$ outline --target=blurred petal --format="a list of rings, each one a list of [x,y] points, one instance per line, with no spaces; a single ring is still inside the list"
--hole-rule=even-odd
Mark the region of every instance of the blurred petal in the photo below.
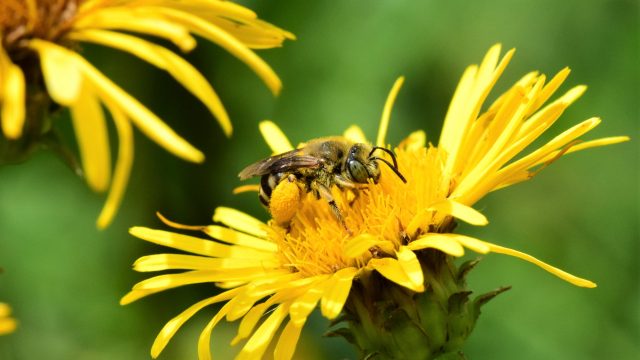
[[[267,120],[260,122],[259,127],[263,137],[266,142],[271,149],[274,154],[280,154],[294,149],[284,133],[281,130],[274,122]]]
[[[76,60],[77,56],[74,52],[50,42],[37,39],[33,39],[29,41],[29,46],[38,52],[40,59],[41,66],[48,92],[52,99],[59,104],[66,106],[72,106],[77,100],[81,91],[83,78]]]
[[[115,168],[112,185],[102,210],[98,218],[97,223],[98,228],[103,229],[109,225],[117,212],[120,205],[126,189],[132,168],[134,155],[134,148],[133,144],[134,140],[132,127],[129,121],[121,111],[116,107],[109,107],[117,130],[119,143],[118,156]]]
[[[365,135],[360,127],[356,125],[351,125],[348,129],[344,131],[343,136],[349,140],[355,143],[366,143],[368,142]]]
[[[395,82],[387,98],[383,111],[381,119],[378,133],[376,141],[376,146],[386,147],[386,143],[385,141],[386,135],[389,125],[391,113],[395,100],[404,82],[404,77],[400,76]]]
[[[86,30],[72,35],[72,39],[92,42],[124,51],[136,56],[161,69],[165,70],[190,92],[206,105],[219,122],[227,136],[231,135],[232,127],[227,113],[223,106],[221,101],[211,86],[201,73],[185,60],[179,56],[163,47],[133,36],[102,30]]]
[[[0,94],[0,117],[3,134],[9,139],[17,139],[21,137],[23,130],[25,119],[25,80],[24,75],[20,68],[11,62],[0,44],[0,77],[4,77],[1,85]]]
[[[191,51],[196,45],[196,41],[189,33],[188,29],[172,21],[165,19],[158,15],[150,14],[146,14],[126,8],[104,8],[99,11],[87,11],[84,16],[78,19],[74,25],[74,30],[81,31],[84,29],[114,29],[135,32],[160,37],[168,40],[172,42],[184,52]]]
[[[108,188],[111,178],[111,157],[107,127],[103,111],[98,98],[88,84],[83,84],[81,91],[77,94],[76,101],[70,105],[72,121],[80,151],[82,161],[82,165],[87,182],[91,189],[98,192],[103,192]]]
[[[422,130],[418,130],[413,132],[406,138],[400,143],[398,147],[407,151],[416,151],[426,146],[426,133]]]
[[[281,91],[282,83],[278,77],[268,64],[247,47],[247,46],[219,27],[200,18],[192,14],[171,9],[163,8],[159,8],[152,11],[163,15],[172,20],[190,29],[190,31],[207,39],[217,44],[246,64],[261,78],[273,93],[277,95]]]
[[[204,161],[204,155],[178,135],[155,115],[134,98],[116,85],[109,79],[101,73],[85,60],[77,56],[78,63],[81,64],[82,71],[86,77],[96,88],[99,94],[110,102],[119,107],[145,135],[168,151],[185,160],[199,163]]]
[[[238,230],[257,237],[264,238],[266,237],[265,224],[253,217],[235,209],[226,207],[217,207],[213,217],[213,222],[219,222],[234,229]]]

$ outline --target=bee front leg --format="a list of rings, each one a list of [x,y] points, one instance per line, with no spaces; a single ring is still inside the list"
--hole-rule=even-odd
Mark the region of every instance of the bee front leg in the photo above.
[[[318,193],[329,205],[331,209],[335,216],[345,229],[349,235],[354,235],[351,231],[347,226],[341,212],[334,199],[329,188],[317,182],[313,182],[312,186]]]

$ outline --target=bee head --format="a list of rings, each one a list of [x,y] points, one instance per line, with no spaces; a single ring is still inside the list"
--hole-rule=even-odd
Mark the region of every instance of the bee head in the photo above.
[[[378,165],[378,161],[381,161],[390,167],[402,181],[406,183],[406,180],[399,171],[395,155],[391,150],[381,147],[372,147],[366,144],[358,143],[351,147],[345,163],[346,167],[347,173],[351,178],[351,180],[357,183],[367,183],[368,179],[372,179],[376,184],[378,180],[381,172]],[[381,150],[388,153],[391,157],[393,161],[393,165],[386,160],[372,155],[377,150]]]

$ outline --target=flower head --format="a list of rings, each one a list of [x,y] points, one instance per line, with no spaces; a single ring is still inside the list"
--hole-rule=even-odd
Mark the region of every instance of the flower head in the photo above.
[[[4,303],[0,303],[0,335],[3,335],[11,333],[16,329],[17,325],[17,321],[11,317],[11,309],[8,305]]]
[[[275,95],[280,91],[281,83],[274,71],[250,49],[274,48],[293,35],[258,19],[251,10],[227,1],[209,0],[3,0],[0,5],[0,113],[1,137],[0,149],[3,160],[20,159],[39,142],[44,142],[50,126],[46,117],[50,100],[61,106],[69,107],[80,150],[83,170],[88,184],[93,190],[101,192],[110,188],[109,196],[97,223],[100,228],[110,223],[122,198],[133,162],[133,143],[132,124],[139,128],[144,134],[173,154],[187,161],[202,162],[205,156],[177,134],[159,118],[93,66],[77,52],[79,43],[92,43],[127,52],[167,72],[204,104],[217,119],[226,134],[231,135],[231,122],[219,98],[202,74],[173,51],[130,33],[153,36],[168,40],[185,53],[196,46],[195,34],[217,44],[248,65],[264,81]],[[120,142],[117,160],[112,180],[108,134],[102,106],[106,107],[113,118]]]
[[[567,130],[533,152],[512,160],[554,123],[565,109],[583,93],[584,86],[575,87],[548,105],[542,107],[570,72],[566,68],[547,82],[545,76],[534,73],[527,74],[482,113],[481,108],[490,90],[510,60],[513,50],[499,59],[500,46],[493,46],[480,66],[471,66],[465,72],[451,103],[438,147],[427,144],[425,132],[413,132],[394,149],[400,171],[407,180],[406,184],[387,167],[383,167],[379,182],[366,184],[356,196],[350,191],[333,187],[332,195],[344,217],[345,224],[340,223],[325,201],[309,194],[303,197],[290,223],[283,227],[273,220],[265,223],[234,209],[218,207],[212,219],[222,225],[183,226],[162,218],[169,225],[177,229],[201,231],[215,240],[140,227],[131,228],[131,233],[141,239],[187,252],[192,255],[160,254],[142,257],[133,266],[138,271],[189,270],[184,272],[160,275],[140,282],[121,301],[126,304],[148,295],[186,284],[213,282],[225,290],[190,307],[167,323],[152,346],[151,355],[156,357],[181,325],[203,307],[220,302],[225,303],[201,333],[199,344],[200,359],[210,359],[210,334],[215,325],[223,319],[230,321],[241,319],[237,336],[232,343],[248,339],[237,358],[258,358],[262,356],[280,328],[285,323],[275,346],[274,358],[287,359],[292,357],[302,328],[310,313],[318,306],[325,317],[335,319],[347,305],[355,312],[362,308],[354,294],[369,286],[371,276],[377,274],[404,293],[417,294],[425,292],[437,275],[432,271],[433,249],[452,257],[461,257],[466,249],[483,254],[491,252],[506,254],[528,261],[577,286],[596,287],[593,282],[572,275],[524,253],[471,237],[452,232],[457,220],[481,226],[489,221],[471,205],[489,192],[530,178],[542,168],[565,154],[579,150],[624,141],[627,137],[613,137],[578,143],[576,139],[597,125],[598,119],[589,119]],[[288,140],[272,122],[263,122],[260,127],[267,142],[277,154],[292,149]],[[386,146],[385,137],[393,102],[403,81],[402,77],[396,82],[387,101],[375,145]],[[353,125],[342,135],[354,144],[367,142],[361,130]],[[469,292],[456,292],[447,304],[463,304]],[[465,338],[471,329],[460,329]],[[481,306],[487,297],[478,300]]]

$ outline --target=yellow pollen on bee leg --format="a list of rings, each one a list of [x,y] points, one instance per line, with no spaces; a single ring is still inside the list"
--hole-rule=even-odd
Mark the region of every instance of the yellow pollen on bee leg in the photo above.
[[[269,205],[269,209],[274,220],[279,224],[286,224],[292,219],[298,209],[301,198],[300,189],[295,181],[290,181],[286,179],[278,184],[271,194]]]

